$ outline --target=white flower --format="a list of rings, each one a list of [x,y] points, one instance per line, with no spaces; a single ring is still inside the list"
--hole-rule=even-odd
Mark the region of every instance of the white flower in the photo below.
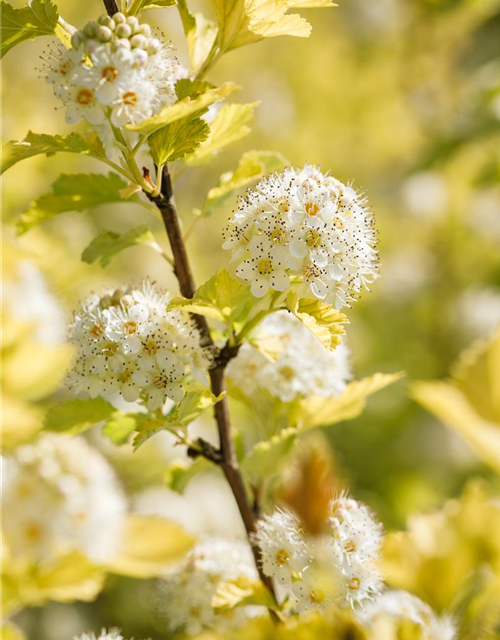
[[[73,640],[125,640],[123,636],[118,629],[111,629],[107,630],[103,628],[97,637],[94,632],[86,632],[79,635],[73,637]]]
[[[358,616],[361,622],[372,626],[376,624],[379,618],[387,618],[397,620],[408,620],[419,626],[423,633],[423,640],[455,640],[457,633],[456,625],[450,616],[444,616],[438,617],[430,607],[417,597],[405,591],[399,590],[387,590],[376,597],[372,602],[368,603],[362,611],[358,612]]]
[[[47,433],[32,444],[21,446],[5,457],[3,463],[3,485],[2,508],[4,512],[2,531],[6,542],[13,553],[37,562],[55,558],[62,554],[78,551],[94,560],[101,561],[116,553],[120,546],[126,506],[125,501],[112,469],[96,450],[92,449],[82,437],[70,438]]]
[[[289,168],[280,174],[273,174],[262,180],[240,200],[238,209],[231,220],[223,247],[232,251],[232,260],[239,262],[236,272],[240,279],[251,284],[252,293],[257,297],[263,297],[271,290],[282,292],[296,287],[300,295],[322,299],[339,307],[350,304],[359,297],[361,290],[368,287],[378,276],[378,256],[375,250],[376,240],[372,216],[363,197],[344,184],[313,166],[307,165],[302,169]]]
[[[250,547],[245,542],[215,538],[207,538],[196,545],[185,560],[166,576],[160,583],[158,609],[164,618],[168,632],[182,632],[188,635],[196,635],[207,628],[230,629],[240,626],[250,617],[261,615],[264,610],[260,607],[238,607],[228,612],[218,612],[211,604],[220,584],[230,580],[246,579],[257,582],[258,576]]]
[[[274,579],[279,583],[285,585],[291,584],[293,575],[299,573],[306,567],[310,560],[308,549],[303,535],[300,531],[300,524],[296,517],[289,511],[277,509],[270,516],[266,515],[259,522],[255,538],[262,555],[262,569],[265,575]]]
[[[91,125],[100,126],[111,121],[117,128],[149,117],[166,105],[174,102],[176,98],[174,89],[178,74],[178,64],[172,49],[151,36],[151,30],[148,25],[140,24],[136,18],[118,13],[114,17],[101,16],[97,22],[89,22],[82,30],[75,33],[72,38],[72,48],[67,51],[61,47],[51,47],[44,57],[46,80],[54,85],[54,94],[67,106],[66,121],[72,125],[84,117]]]
[[[345,600],[352,605],[362,605],[365,600],[371,598],[382,590],[382,579],[378,564],[383,536],[382,528],[366,505],[342,494],[337,499],[333,500],[330,506],[330,514],[329,522],[332,530],[333,546],[345,584]]]
[[[68,385],[78,393],[83,393],[92,397],[119,394],[128,402],[140,400],[151,410],[161,409],[168,398],[177,403],[185,394],[185,385],[195,376],[200,377],[200,370],[205,371],[210,361],[200,345],[200,335],[189,316],[183,312],[166,310],[172,295],[159,289],[146,280],[139,288],[131,287],[125,291],[109,291],[100,297],[94,296],[85,302],[70,328],[70,340],[77,346],[78,352],[74,366],[68,377]]]
[[[342,604],[343,596],[343,578],[336,563],[335,553],[328,542],[315,540],[313,544],[314,555],[310,563],[296,580],[292,583],[291,588],[292,595],[295,601],[294,610],[300,614],[316,610],[323,611],[328,608]]]
[[[231,361],[227,369],[228,378],[248,396],[252,396],[258,390],[265,391],[285,402],[313,394],[324,396],[337,396],[344,391],[347,382],[351,377],[349,351],[344,344],[338,345],[334,351],[327,350],[321,342],[300,321],[287,311],[279,311],[267,317],[260,325],[254,336],[256,342],[264,344],[277,351],[276,360],[271,360],[250,344],[243,345],[236,358]]]

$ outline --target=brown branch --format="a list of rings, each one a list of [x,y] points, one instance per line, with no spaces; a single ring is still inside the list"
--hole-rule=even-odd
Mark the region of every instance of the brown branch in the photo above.
[[[231,434],[231,426],[227,396],[214,405],[214,416],[217,424],[220,446],[218,451],[203,441],[195,443],[199,446],[187,450],[191,457],[202,455],[220,466],[231,488],[246,530],[260,578],[275,598],[273,582],[262,572],[261,552],[253,537],[256,532],[256,519],[248,498],[242,475],[238,463]],[[196,289],[185,246],[175,203],[171,179],[167,166],[163,167],[161,192],[158,197],[146,192],[147,197],[158,207],[167,232],[174,260],[174,272],[178,280],[181,293],[185,298],[192,298]],[[205,317],[196,314],[192,314],[202,337],[202,344],[211,347],[214,352],[214,365],[209,370],[212,393],[217,397],[226,392],[225,377],[225,369],[228,363],[238,353],[238,348],[227,345],[220,350],[216,350],[211,338],[209,326]]]
[[[106,10],[109,16],[112,16],[119,11],[119,9],[115,0],[103,0]]]

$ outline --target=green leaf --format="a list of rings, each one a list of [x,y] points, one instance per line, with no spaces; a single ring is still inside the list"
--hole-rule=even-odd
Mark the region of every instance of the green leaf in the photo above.
[[[22,234],[37,225],[59,214],[72,211],[83,211],[99,205],[125,201],[121,192],[128,185],[119,175],[112,173],[106,174],[63,174],[53,183],[51,191],[32,201],[28,210],[23,213],[16,226],[18,234]],[[129,201],[138,200],[134,196]]]
[[[187,393],[181,401],[175,405],[169,414],[162,419],[150,418],[146,418],[143,423],[139,425],[138,433],[133,442],[134,450],[136,450],[150,438],[161,430],[174,430],[183,429],[187,426],[206,410],[221,400],[223,396],[215,397],[208,389],[204,388],[202,390],[194,391]]]
[[[64,152],[81,154],[86,155],[99,159],[105,159],[106,155],[101,141],[96,133],[83,133],[85,134],[73,133],[65,136],[57,135],[38,134],[30,131],[24,140],[20,141],[11,141],[4,145],[2,152],[1,174],[22,160],[41,154],[52,155],[59,152]]]
[[[253,297],[248,286],[241,283],[230,275],[226,270],[222,269],[205,283],[200,286],[192,299],[176,298],[169,305],[169,309],[182,309],[189,312],[207,316],[225,322],[237,322],[248,313],[253,302]]]
[[[341,341],[340,337],[345,333],[343,325],[348,322],[347,317],[342,313],[330,305],[317,300],[300,299],[294,294],[290,294],[287,299],[287,308],[318,338],[327,349],[333,350]]]
[[[177,5],[177,0],[139,0],[139,3],[137,0],[131,4],[128,13],[130,15],[135,15],[139,14],[143,11],[148,9],[161,8],[165,8]]]
[[[377,373],[361,380],[351,382],[340,396],[336,397],[309,396],[297,403],[290,417],[290,423],[295,425],[301,430],[306,430],[322,426],[332,425],[336,423],[356,418],[363,412],[367,397],[392,384],[404,376],[403,372],[389,374]]]
[[[237,167],[234,172],[228,172],[221,175],[218,185],[209,191],[205,202],[202,209],[194,212],[200,215],[211,215],[216,208],[220,206],[237,190],[246,187],[262,178],[266,174],[281,170],[284,167],[290,163],[279,153],[268,151],[250,151],[243,154]]]
[[[89,264],[99,260],[102,267],[106,267],[111,261],[115,257],[121,252],[130,247],[141,244],[152,246],[156,246],[155,240],[147,225],[142,225],[133,228],[122,234],[104,230],[86,247],[82,254],[82,260]]]
[[[6,2],[2,0],[0,10],[1,10],[0,21],[0,38],[1,42],[0,53],[1,58],[13,47],[25,41],[31,40],[37,37],[47,35],[54,35],[59,18],[57,6],[53,4],[50,0],[30,0],[26,6],[20,9],[16,9]]]
[[[187,78],[180,78],[175,85],[175,90],[178,100],[182,100],[187,97],[194,99],[200,96],[207,91],[211,89],[215,89],[214,85],[207,81]]]
[[[222,149],[230,144],[239,140],[249,134],[251,130],[246,124],[252,119],[255,108],[261,103],[258,102],[246,104],[232,104],[223,106],[219,111],[210,126],[210,134],[204,143],[190,156],[186,160],[186,164],[191,166],[201,164],[210,159]]]
[[[114,444],[119,445],[125,444],[128,440],[131,434],[138,429],[139,424],[144,420],[145,414],[127,414],[120,412],[116,412],[106,423],[103,428],[103,435],[109,438]]]
[[[189,117],[165,126],[149,137],[149,145],[152,157],[157,165],[162,165],[180,159],[196,150],[202,142],[208,138],[210,129],[206,122],[200,118],[189,118]]]
[[[238,87],[234,84],[229,82],[218,88],[209,89],[194,98],[187,96],[172,105],[164,107],[159,114],[143,120],[139,123],[134,125],[127,125],[128,129],[148,136],[164,126],[187,117],[198,112],[201,112],[211,105],[224,99],[236,91]]]
[[[182,494],[191,480],[199,474],[209,471],[213,469],[213,464],[204,458],[199,456],[193,463],[185,460],[176,460],[170,465],[165,474],[165,481],[168,488],[178,493]]]
[[[64,432],[68,432],[73,435],[82,432],[97,423],[107,419],[116,411],[114,407],[102,398],[95,398],[93,399],[79,399],[68,401],[50,408],[46,415],[44,423],[44,429],[60,433]]]
[[[178,8],[187,42],[190,59],[190,72],[195,75],[207,58],[217,36],[217,27],[213,22],[200,13],[191,13],[187,5],[186,0],[178,0]]]
[[[183,559],[194,544],[193,538],[179,525],[154,516],[133,514],[128,517],[119,555],[106,563],[106,568],[110,571],[117,574],[139,578],[148,578],[162,575],[166,568]]]
[[[286,428],[268,440],[257,443],[244,458],[241,463],[241,467],[244,473],[253,476],[260,478],[266,478],[278,473],[280,465],[292,450],[295,444],[297,436],[297,430],[294,428]]]

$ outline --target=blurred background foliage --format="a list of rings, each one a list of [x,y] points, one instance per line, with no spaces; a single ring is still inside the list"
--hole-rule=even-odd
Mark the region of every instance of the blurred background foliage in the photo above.
[[[325,486],[345,486],[375,509],[388,529],[404,528],[409,515],[436,508],[461,495],[471,478],[481,479],[489,494],[500,491],[500,479],[475,448],[413,401],[406,386],[416,380],[446,378],[456,357],[474,340],[491,336],[500,319],[500,2],[494,0],[341,0],[335,9],[306,13],[314,30],[310,39],[274,38],[225,55],[210,79],[217,83],[231,79],[242,86],[238,102],[260,101],[249,136],[222,153],[211,165],[183,170],[176,183],[177,202],[186,228],[196,220],[189,242],[198,283],[204,281],[229,259],[221,249],[221,234],[234,203],[233,197],[209,217],[198,219],[195,214],[222,173],[234,170],[242,153],[250,148],[279,151],[293,164],[312,162],[366,191],[375,213],[380,236],[381,277],[350,313],[347,332],[357,378],[379,371],[406,370],[407,378],[374,397],[360,418],[328,428],[306,440],[302,452],[282,477],[279,496],[300,511],[301,504],[312,524]],[[36,430],[39,408],[32,402],[51,402],[59,386],[69,354],[64,346],[64,323],[79,299],[106,284],[137,280],[147,275],[172,288],[175,281],[158,255],[145,247],[134,247],[117,257],[106,270],[80,262],[81,252],[101,228],[120,232],[147,222],[162,246],[167,245],[160,222],[135,205],[101,206],[88,214],[64,214],[16,238],[15,221],[60,173],[99,171],[90,159],[64,154],[52,158],[38,157],[15,166],[3,181],[5,300],[16,312],[4,314],[4,390],[7,422]],[[197,519],[195,528],[230,533],[239,527],[230,499],[216,475],[188,486],[184,496],[164,490],[167,462],[181,455],[167,440],[143,447],[133,458],[128,447],[116,449],[96,434],[90,435],[114,463],[138,511],[158,510],[183,521]],[[33,640],[62,640],[84,628],[116,623],[137,637],[158,636],[148,612],[151,584],[112,576],[96,603],[68,605],[52,604],[20,614],[19,621]],[[43,39],[17,47],[3,64],[3,139],[21,139],[30,130],[55,134],[70,132],[49,86],[39,79],[39,56],[46,44]],[[423,564],[394,577],[392,584],[415,591],[439,609],[448,606],[446,581],[435,595],[424,585],[443,569]],[[148,17],[178,49],[181,62],[188,61],[180,21],[175,8],[149,11]],[[60,304],[56,315],[29,306],[36,265]],[[98,0],[81,3],[59,0],[60,13],[77,26],[103,11]],[[41,320],[51,336],[35,349],[30,329]],[[248,416],[234,403],[243,428]],[[217,498],[209,508],[205,503],[212,489]],[[390,552],[388,562],[402,550],[397,545]],[[194,7],[209,13],[211,8],[201,3]],[[451,561],[461,546],[450,547]],[[471,499],[470,483],[462,500]]]

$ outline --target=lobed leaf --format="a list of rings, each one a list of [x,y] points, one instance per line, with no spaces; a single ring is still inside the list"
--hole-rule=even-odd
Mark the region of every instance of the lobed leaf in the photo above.
[[[11,141],[5,144],[2,150],[2,161],[0,169],[1,174],[22,160],[38,155],[43,154],[49,156],[59,152],[64,152],[81,154],[90,156],[101,160],[106,158],[105,150],[99,137],[96,133],[86,133],[80,134],[74,132],[65,136],[58,135],[38,134],[30,131],[24,140],[20,141]]]
[[[120,554],[106,564],[106,568],[113,573],[140,578],[147,578],[159,576],[171,565],[181,560],[192,547],[194,542],[193,538],[179,525],[154,516],[133,514],[128,516]]]
[[[241,463],[241,468],[245,474],[262,478],[267,478],[277,473],[280,466],[293,449],[297,438],[297,430],[294,428],[286,428],[268,440],[257,443],[244,458]]]
[[[229,82],[218,88],[212,88],[207,90],[193,98],[189,96],[184,97],[172,105],[164,107],[160,113],[150,118],[144,119],[140,123],[132,125],[127,125],[128,129],[142,134],[148,136],[165,126],[199,112],[203,112],[209,106],[224,99],[236,91],[238,87],[234,84]]]
[[[116,445],[121,445],[126,443],[133,432],[137,430],[140,423],[144,420],[145,414],[128,414],[120,412],[116,412],[106,423],[103,428],[103,435],[107,437]]]
[[[316,336],[327,349],[332,350],[341,343],[340,337],[346,332],[342,326],[348,322],[347,317],[342,313],[330,305],[318,300],[299,299],[295,294],[290,294],[287,299],[287,308]]]
[[[142,244],[147,245],[151,245],[155,244],[155,239],[147,225],[140,225],[129,230],[123,234],[119,234],[114,232],[104,230],[86,247],[81,256],[83,261],[89,264],[93,263],[98,260],[102,267],[106,267],[111,261],[115,257],[121,252],[130,247]]]
[[[28,210],[23,213],[16,226],[18,234],[22,234],[37,225],[62,213],[74,211],[84,211],[93,207],[116,202],[124,202],[123,191],[128,184],[117,174],[110,173],[106,174],[61,174],[53,184],[51,191],[32,201]],[[131,201],[137,200],[137,196],[132,196]]]
[[[210,159],[222,149],[230,144],[239,140],[250,133],[250,129],[246,124],[252,119],[255,108],[259,105],[259,102],[245,104],[232,104],[223,106],[219,111],[210,126],[210,132],[207,139],[200,145],[196,151],[186,159],[186,163],[190,166],[202,164]]]
[[[200,286],[192,299],[178,298],[172,300],[169,306],[170,309],[182,309],[189,312],[207,316],[225,322],[238,322],[250,311],[253,299],[248,285],[243,284],[231,276],[226,270],[222,269],[205,283]]]
[[[208,389],[204,388],[200,390],[187,393],[181,401],[175,405],[168,415],[161,419],[151,418],[145,415],[144,419],[139,425],[137,434],[133,442],[134,450],[136,450],[150,438],[160,431],[182,429],[186,427],[197,418],[206,410],[221,400],[223,396],[215,397]]]
[[[30,0],[25,7],[17,9],[2,0],[0,6],[0,58],[4,56],[9,50],[20,43],[46,35],[55,35],[59,17],[57,7],[49,0]]]
[[[259,180],[265,175],[274,171],[279,171],[289,163],[282,155],[276,152],[266,151],[250,151],[243,154],[235,171],[222,174],[219,181],[218,185],[210,190],[201,211],[195,211],[200,215],[210,215],[216,208],[220,206],[237,190],[247,186]]]
[[[300,401],[294,409],[289,421],[301,430],[307,430],[317,427],[331,425],[342,421],[354,419],[362,413],[366,404],[366,398],[400,379],[404,375],[403,371],[390,374],[377,373],[361,380],[351,382],[340,396],[334,397],[311,396]]]
[[[96,398],[92,399],[81,399],[71,400],[55,406],[49,409],[46,415],[43,429],[60,433],[67,432],[73,435],[80,433],[97,423],[107,419],[115,412],[115,408],[109,403],[101,398]]]
[[[186,0],[178,0],[178,8],[187,42],[190,59],[190,70],[193,75],[197,73],[207,58],[217,36],[217,27],[213,22],[200,13],[191,13],[187,5]]]
[[[213,464],[204,458],[200,457],[191,462],[182,459],[176,460],[170,465],[165,474],[165,481],[168,488],[178,493],[182,494],[191,480],[199,474],[213,469]]]
[[[152,158],[157,165],[162,165],[180,159],[189,154],[191,154],[209,137],[210,129],[207,123],[200,118],[188,118],[177,121],[163,127],[151,135],[148,140]]]

